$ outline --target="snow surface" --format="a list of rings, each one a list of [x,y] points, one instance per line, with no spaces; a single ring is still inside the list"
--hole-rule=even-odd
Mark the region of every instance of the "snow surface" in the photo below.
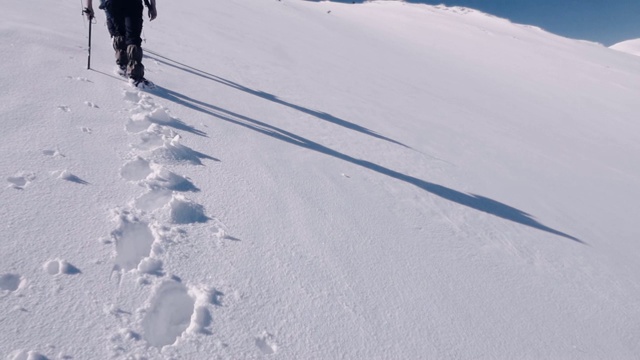
[[[628,53],[633,55],[640,56],[640,39],[631,39],[633,40],[629,40],[618,43],[611,46],[609,47],[612,48],[612,49]]]
[[[242,0],[159,2],[159,19],[145,25],[146,74],[159,88],[140,92],[113,74],[113,55],[101,12],[93,29],[92,70],[86,70],[88,27],[76,2],[4,1],[0,18],[0,115],[4,136],[0,144],[0,172],[5,185],[0,192],[0,358],[17,359],[542,359],[638,359],[640,352],[640,100],[640,60],[596,44],[571,40],[467,9],[389,2],[373,2],[356,5],[323,2]]]

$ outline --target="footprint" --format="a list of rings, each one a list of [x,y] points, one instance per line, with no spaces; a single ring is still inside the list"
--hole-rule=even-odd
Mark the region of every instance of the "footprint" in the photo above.
[[[162,162],[172,164],[176,164],[185,163],[193,165],[203,165],[201,159],[207,159],[217,161],[217,159],[196,151],[180,143],[180,136],[176,136],[170,140],[165,140],[163,144],[152,152],[152,157],[159,162]]]
[[[127,328],[120,329],[114,334],[109,337],[109,340],[111,344],[110,348],[112,352],[111,359],[147,359],[143,357],[132,357],[131,353],[139,349],[142,344],[138,344],[142,337],[136,332]]]
[[[141,113],[136,115],[131,119],[144,123],[151,123],[179,130],[185,131],[202,136],[206,136],[206,133],[191,126],[179,119],[172,116],[169,112],[169,110],[161,106],[159,106],[147,113]]]
[[[91,134],[92,133],[92,129],[91,128],[83,127],[80,129],[85,133]]]
[[[153,298],[149,309],[142,322],[142,326],[144,331],[143,338],[152,346],[160,348],[165,346],[174,344],[179,337],[186,331],[191,322],[191,318],[194,312],[195,302],[193,298],[189,296],[187,287],[178,282],[170,281],[162,284],[158,287]]]
[[[207,307],[203,306],[198,306],[195,310],[190,329],[191,332],[210,335],[212,333],[209,329],[213,321],[211,314]]]
[[[92,83],[92,81],[84,77],[79,77],[67,76],[66,78],[71,80],[75,80],[83,82]]]
[[[135,91],[131,91],[125,90],[123,93],[123,97],[125,101],[128,101],[133,103],[137,103],[142,99],[143,95],[141,92]]]
[[[255,343],[257,347],[261,350],[261,352],[267,355],[273,354],[277,352],[278,347],[275,341],[275,337],[271,334],[265,331],[259,336],[255,338]]]
[[[71,112],[71,108],[68,106],[64,105],[60,105],[59,107],[58,105],[58,109],[63,111],[66,112]]]
[[[44,149],[46,150],[42,150],[42,154],[46,156],[55,157],[66,157],[58,150],[60,149]]]
[[[10,186],[16,189],[22,190],[32,182],[36,178],[35,173],[25,172],[21,172],[23,173],[19,173],[14,176],[10,177],[7,178],[7,180],[10,184]]]
[[[124,91],[124,100],[137,104],[133,109],[129,110],[131,113],[138,114],[142,113],[143,116],[151,112],[160,106],[155,104],[152,97],[141,92],[129,91]]]
[[[45,263],[43,267],[46,272],[51,275],[62,275],[60,274],[69,275],[74,275],[82,273],[78,268],[72,265],[65,260],[55,259],[56,260],[51,260]]]
[[[153,173],[145,182],[149,188],[154,189],[161,188],[181,192],[199,192],[200,190],[188,179],[165,169],[161,166],[155,164]]]
[[[17,350],[12,353],[8,358],[8,360],[47,360],[49,359],[45,356],[35,351]]]
[[[136,145],[132,145],[133,148],[141,150],[153,150],[161,147],[172,139],[179,136],[173,130],[155,124],[145,123],[140,124],[136,123],[131,124],[131,120],[126,126],[126,130],[131,133],[139,133],[140,143]]]
[[[7,292],[11,293],[19,289],[23,281],[20,275],[11,273],[8,273],[0,275],[0,292]]]
[[[152,275],[162,276],[163,274],[162,270],[163,262],[157,258],[146,257],[140,261],[137,268],[140,273]]]
[[[144,131],[148,129],[151,124],[151,123],[144,120],[139,120],[129,119],[127,123],[125,125],[125,131],[131,134],[136,134]]]
[[[152,189],[152,190],[141,196],[134,201],[135,207],[138,209],[149,212],[159,209],[163,207],[169,203],[172,199],[172,191],[164,189]]]
[[[86,101],[83,103],[89,107],[95,108],[99,108],[99,106],[94,103],[87,101]]]
[[[115,243],[116,247],[116,257],[114,261],[114,268],[117,270],[121,269],[126,271],[137,268],[141,260],[149,256],[155,238],[148,224],[140,221],[130,214],[125,213],[120,215],[118,228],[112,232],[111,236]]]
[[[149,161],[139,157],[133,160],[128,162],[121,168],[120,173],[122,178],[128,181],[139,181],[145,179],[152,172]]]
[[[205,215],[204,208],[202,205],[193,202],[180,195],[175,195],[170,203],[170,218],[172,223],[177,224],[182,224],[205,223],[211,219]]]

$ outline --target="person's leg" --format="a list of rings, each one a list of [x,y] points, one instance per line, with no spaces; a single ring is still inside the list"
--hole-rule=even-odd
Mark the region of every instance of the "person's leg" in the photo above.
[[[143,7],[141,1],[131,1],[131,5],[129,6],[125,20],[126,34],[125,32],[126,51],[128,59],[127,68],[127,72],[130,78],[134,80],[142,80],[144,77],[144,67],[142,63],[143,53],[141,46],[142,41],[141,36],[143,21]]]
[[[128,62],[127,50],[127,46],[125,37],[126,33],[125,17],[121,7],[111,5],[105,8],[107,27],[112,39],[112,44],[115,51],[116,64],[120,67],[121,70],[125,70]]]

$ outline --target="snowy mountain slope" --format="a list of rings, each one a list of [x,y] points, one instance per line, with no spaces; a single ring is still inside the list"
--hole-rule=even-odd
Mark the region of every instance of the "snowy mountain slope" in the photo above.
[[[296,1],[223,0],[190,4],[159,3],[159,20],[145,24],[147,76],[158,84],[158,90],[140,93],[112,75],[113,56],[101,13],[93,29],[92,71],[85,70],[87,27],[82,25],[77,4],[17,3],[3,5],[0,39],[3,48],[0,77],[0,112],[5,131],[0,168],[7,185],[0,193],[0,245],[0,358],[149,358],[408,359],[431,358],[635,358],[640,351],[640,302],[637,217],[640,188],[638,103],[640,64],[633,58],[591,43],[570,40],[473,11],[391,2],[375,2],[358,5]]]
[[[640,56],[640,39],[631,39],[633,40],[629,40],[618,43],[611,46],[609,47],[612,48],[612,49],[628,53],[633,55],[637,55]]]

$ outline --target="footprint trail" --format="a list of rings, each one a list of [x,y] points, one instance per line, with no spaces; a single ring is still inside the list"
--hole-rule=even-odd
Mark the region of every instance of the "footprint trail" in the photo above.
[[[134,140],[130,145],[130,152],[120,169],[119,174],[121,179],[141,188],[141,194],[113,211],[113,220],[117,224],[110,237],[112,241],[104,241],[104,245],[113,246],[113,270],[118,280],[118,294],[122,291],[133,291],[132,287],[123,282],[134,282],[138,291],[148,291],[147,302],[138,305],[137,310],[125,311],[125,307],[118,304],[119,295],[115,299],[116,303],[104,304],[114,316],[121,328],[110,337],[115,356],[126,358],[146,356],[148,347],[160,349],[179,343],[181,338],[189,341],[212,334],[211,328],[214,323],[211,308],[217,305],[207,300],[212,298],[219,299],[221,293],[216,292],[214,296],[165,271],[165,267],[169,268],[172,261],[172,248],[184,243],[199,240],[189,238],[189,228],[214,219],[207,215],[206,207],[185,196],[201,191],[188,177],[167,168],[172,166],[203,165],[203,160],[218,160],[185,146],[179,132],[186,132],[200,136],[207,135],[170,114],[168,109],[155,103],[152,97],[142,92],[124,91],[124,100],[132,104],[129,117],[124,126],[124,131]],[[53,260],[43,266],[50,275],[62,274],[63,261]],[[184,256],[185,249],[179,253]],[[146,347],[137,344],[146,343]]]

